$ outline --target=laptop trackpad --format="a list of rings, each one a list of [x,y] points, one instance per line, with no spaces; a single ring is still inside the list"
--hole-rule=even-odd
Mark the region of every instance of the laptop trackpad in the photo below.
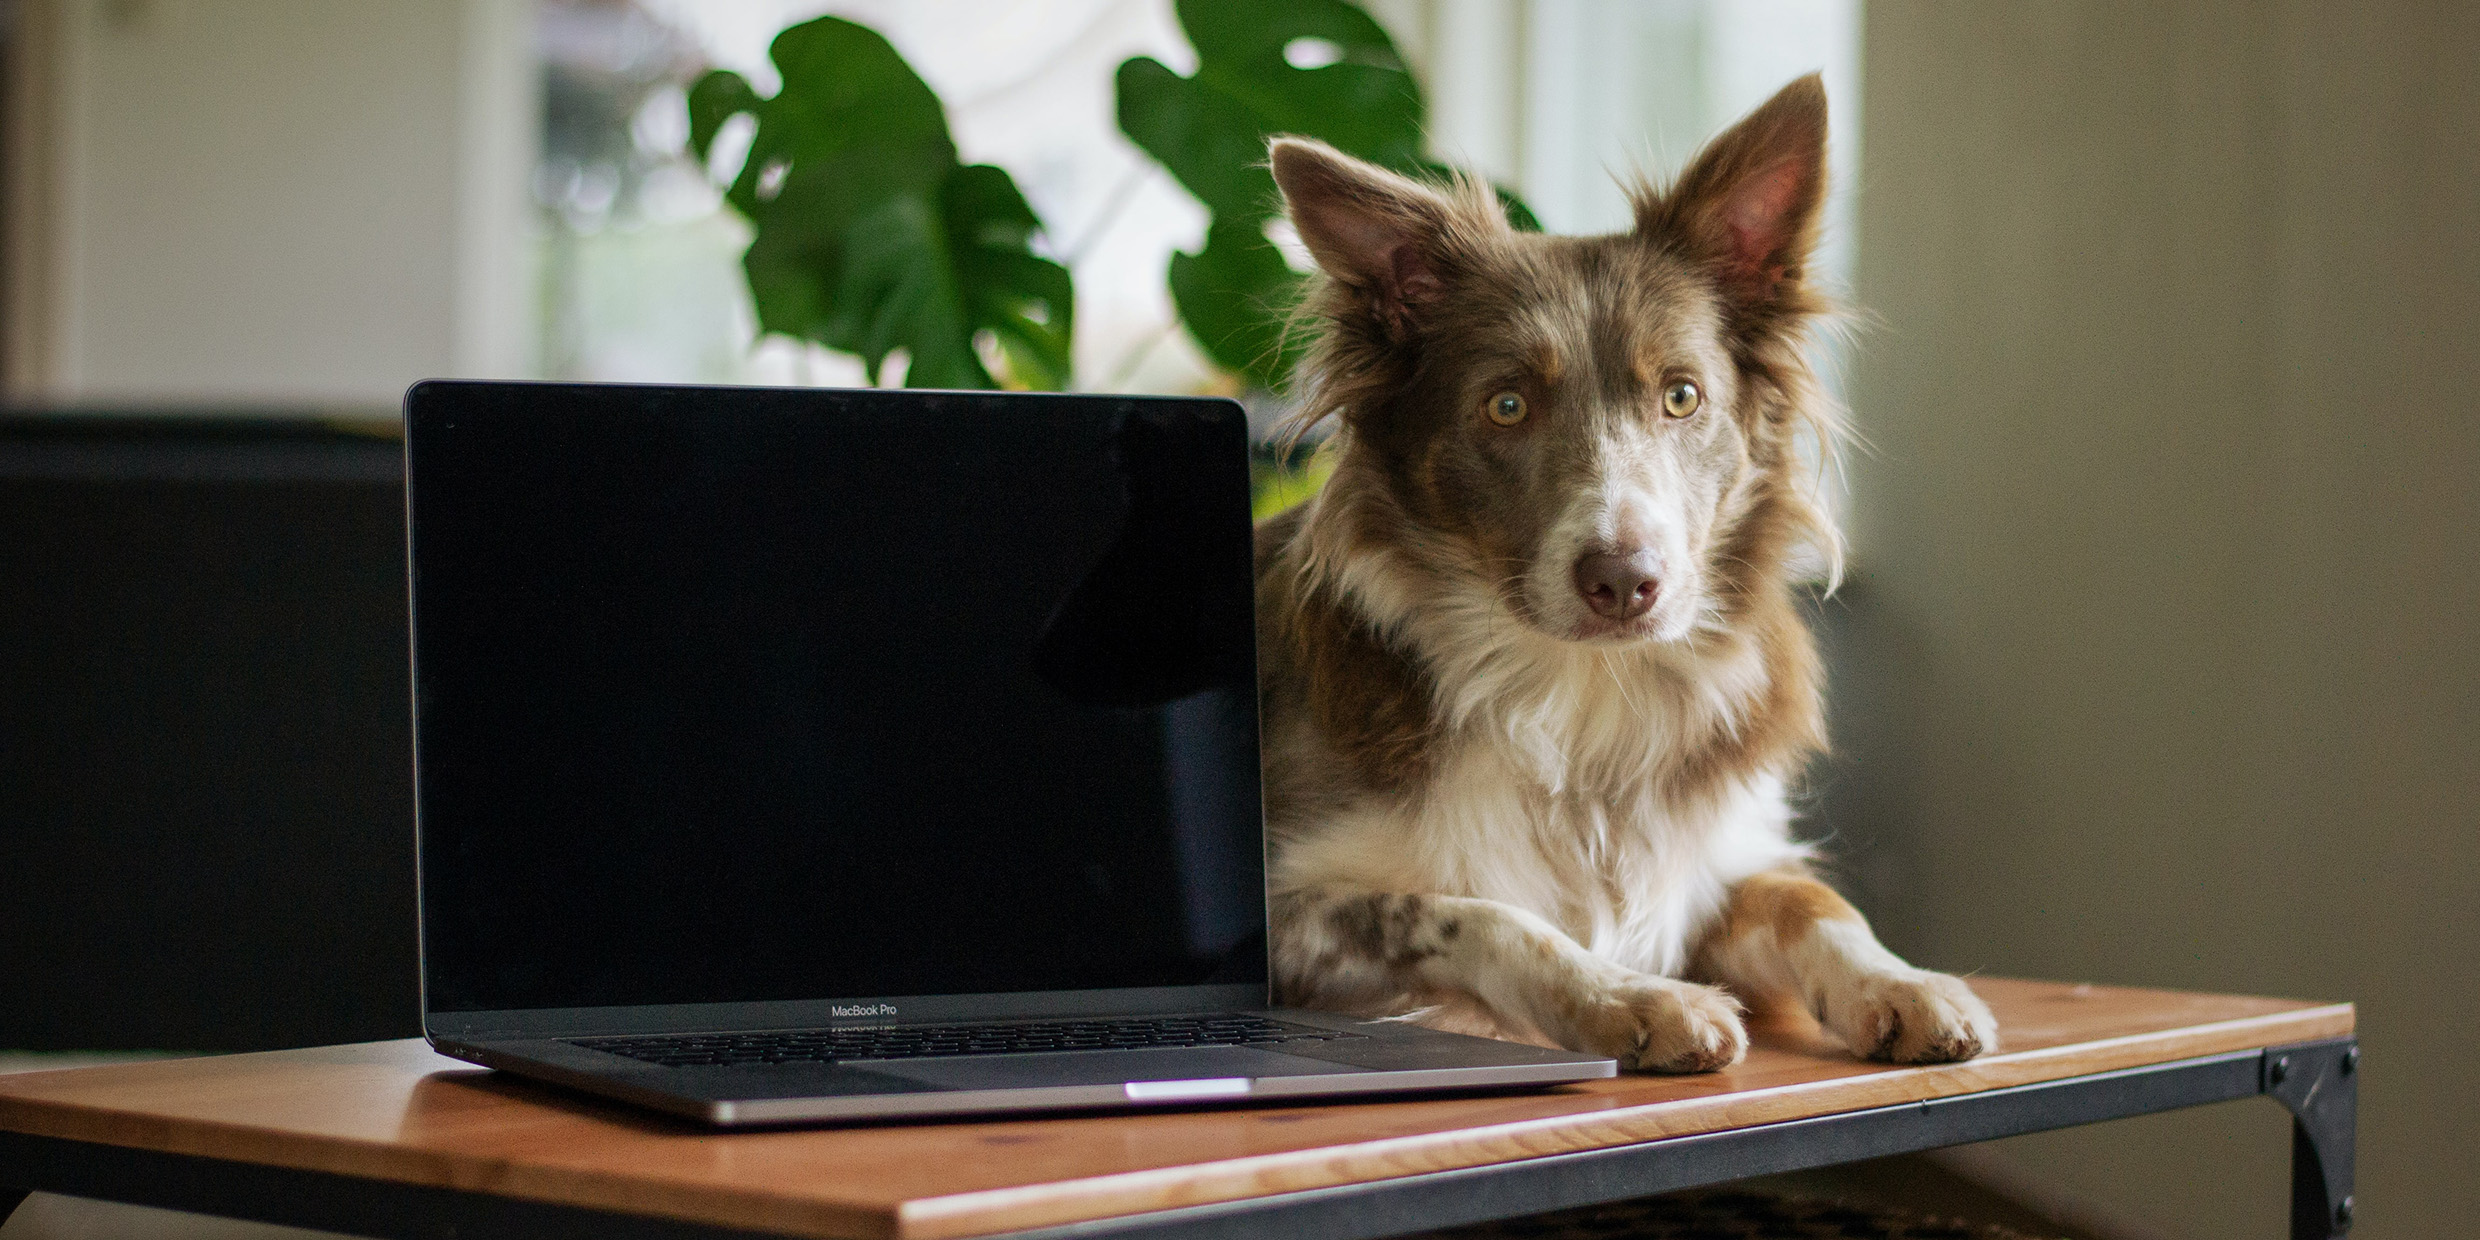
[[[1121,1082],[1263,1077],[1353,1072],[1351,1067],[1264,1050],[1242,1047],[1203,1047],[1001,1055],[909,1062],[874,1062],[869,1065],[873,1072],[907,1078],[945,1089],[991,1089],[1117,1083]]]

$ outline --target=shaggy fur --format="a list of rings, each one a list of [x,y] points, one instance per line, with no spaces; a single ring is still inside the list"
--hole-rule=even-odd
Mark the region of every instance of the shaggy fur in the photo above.
[[[1315,500],[1260,527],[1258,561],[1276,982],[1286,1003],[1426,1021],[1615,1056],[1631,1068],[1694,1072],[1734,1063],[1746,1045],[1736,994],[1799,1002],[1862,1054],[1910,1062],[1966,1058],[1995,1043],[1994,1021],[1962,982],[1908,966],[1876,942],[1857,912],[1807,872],[1809,850],[1791,839],[1785,785],[1823,745],[1818,661],[1791,592],[1803,548],[1839,555],[1838,536],[1812,496],[1801,440],[1830,449],[1837,419],[1804,355],[1810,330],[1830,306],[1804,275],[1823,192],[1825,98],[1814,76],[1795,83],[1709,147],[1671,189],[1637,188],[1632,232],[1580,239],[1513,232],[1486,184],[1421,185],[1300,139],[1277,139],[1271,161],[1294,223],[1324,273],[1303,311],[1316,332],[1298,430],[1334,418],[1334,474]]]

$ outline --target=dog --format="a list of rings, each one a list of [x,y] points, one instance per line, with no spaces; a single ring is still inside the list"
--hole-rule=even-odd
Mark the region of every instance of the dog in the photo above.
[[[1812,849],[1793,839],[1787,786],[1824,745],[1818,657],[1795,600],[1803,547],[1839,561],[1839,534],[1814,498],[1813,459],[1839,432],[1839,417],[1804,354],[1833,305],[1807,274],[1825,182],[1826,94],[1815,75],[1796,81],[1710,144],[1668,189],[1636,185],[1632,231],[1589,238],[1515,232],[1484,182],[1418,183],[1297,137],[1272,140],[1269,161],[1291,221],[1318,267],[1300,311],[1312,332],[1292,434],[1332,419],[1332,475],[1313,499],[1260,525],[1256,548],[1274,978],[1284,1003],[1423,1023],[1611,1056],[1628,1069],[1695,1073],[1735,1064],[1746,1048],[1742,1001],[1797,1004],[1861,1056],[1907,1063],[1963,1060],[1997,1044],[1992,1013],[1958,978],[1912,967],[1879,943],[1860,914],[1811,871]]]

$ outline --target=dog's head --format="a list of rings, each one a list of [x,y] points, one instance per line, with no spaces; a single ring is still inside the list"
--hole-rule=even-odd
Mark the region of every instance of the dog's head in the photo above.
[[[1815,76],[1798,80],[1710,145],[1669,189],[1637,188],[1633,230],[1604,237],[1552,237],[1511,230],[1486,184],[1422,185],[1302,139],[1276,139],[1270,159],[1294,224],[1325,276],[1305,307],[1321,324],[1302,421],[1341,417],[1344,448],[1333,483],[1363,507],[1364,535],[1411,548],[1425,565],[1483,583],[1523,622],[1554,639],[1597,642],[1678,641],[1728,609],[1805,541],[1832,546],[1834,536],[1802,486],[1801,429],[1830,430],[1830,413],[1801,354],[1809,325],[1827,306],[1805,276],[1824,185],[1825,94]]]

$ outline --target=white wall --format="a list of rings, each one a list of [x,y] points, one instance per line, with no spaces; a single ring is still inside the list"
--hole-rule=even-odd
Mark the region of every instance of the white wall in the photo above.
[[[1834,109],[1830,139],[1833,187],[1822,266],[1839,278],[1849,271],[1849,194],[1859,154],[1859,0],[1366,0],[1419,72],[1427,89],[1433,148],[1442,159],[1480,169],[1520,190],[1550,231],[1576,233],[1620,230],[1631,223],[1623,182],[1640,173],[1660,178],[1675,174],[1704,143],[1800,75],[1822,70]]]
[[[1942,4],[1877,0],[1868,6],[1859,297],[1883,324],[1865,336],[1850,378],[1855,415],[1878,449],[1854,464],[1855,566],[1826,811],[1871,910],[1897,948],[1947,968],[2358,1001],[2364,1048],[2357,1234],[2373,1240],[2468,1237],[2480,1221],[2480,1065],[2468,1048],[2480,997],[2480,344],[2480,8],[2442,1]],[[2254,1102],[2010,1143],[2023,1165],[2175,1235],[2207,1240],[2285,1235],[2288,1121],[2272,1103]]]
[[[435,374],[520,374],[532,361],[526,182],[540,121],[527,0],[32,0],[24,6],[20,57],[30,83],[12,122],[12,179],[41,201],[11,215],[7,397],[26,403],[392,407],[407,382]]]

